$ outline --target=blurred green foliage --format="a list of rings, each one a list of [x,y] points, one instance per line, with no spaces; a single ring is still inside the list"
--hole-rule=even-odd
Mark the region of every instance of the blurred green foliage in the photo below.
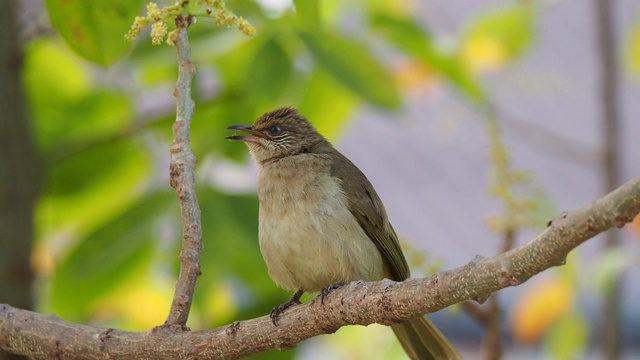
[[[587,324],[587,314],[580,314],[572,313],[561,318],[550,330],[545,339],[545,345],[548,352],[554,359],[562,360],[567,359],[574,359],[583,357],[588,345],[588,332],[589,328]]]
[[[116,1],[107,0],[75,1],[45,0],[50,20],[59,35],[63,37],[72,49],[78,54],[88,60],[106,67],[120,57],[128,50],[128,44],[113,34],[124,34],[129,29],[132,19],[139,14],[141,6],[146,0]]]
[[[34,254],[34,266],[39,273],[38,310],[55,313],[67,320],[144,331],[164,321],[178,271],[177,255],[181,246],[178,202],[168,183],[168,151],[175,106],[170,95],[178,74],[173,47],[151,45],[145,34],[132,46],[123,39],[134,17],[142,13],[145,1],[117,0],[81,1],[45,0],[46,7],[57,36],[42,36],[31,40],[26,49],[24,79],[31,110],[33,134],[46,167],[45,186],[36,212],[37,244]],[[404,69],[384,56],[389,52],[442,78],[473,104],[488,105],[486,95],[476,75],[487,66],[502,66],[519,58],[533,43],[535,13],[528,4],[502,7],[473,19],[454,47],[443,48],[428,28],[415,17],[411,2],[294,0],[292,6],[277,9],[258,1],[238,0],[227,2],[231,10],[249,20],[258,31],[253,39],[214,24],[203,17],[188,30],[196,72],[193,95],[197,107],[190,136],[197,159],[247,160],[246,148],[224,139],[226,126],[251,122],[263,112],[285,104],[297,107],[330,139],[336,139],[352,114],[364,104],[390,112],[402,109],[404,85],[398,78]],[[254,194],[228,193],[216,187],[205,170],[198,168],[198,198],[202,213],[204,248],[201,264],[203,273],[197,286],[189,325],[193,328],[210,327],[265,314],[291,295],[271,283],[257,246],[257,199]],[[272,352],[260,358],[290,358],[295,352]],[[637,64],[638,31],[633,32],[633,64]],[[559,345],[550,342],[553,354],[564,354]],[[568,319],[564,327],[580,327],[578,320]],[[416,73],[417,81],[433,81]],[[136,310],[145,307],[145,315]]]

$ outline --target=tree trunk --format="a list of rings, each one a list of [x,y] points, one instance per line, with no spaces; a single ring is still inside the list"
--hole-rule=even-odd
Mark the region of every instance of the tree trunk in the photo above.
[[[3,11],[0,11],[0,80],[0,164],[0,303],[7,303],[17,307],[28,309],[32,307],[31,286],[33,275],[29,266],[29,258],[34,235],[33,226],[33,213],[40,186],[40,163],[31,142],[25,104],[25,98],[22,85],[22,69],[23,57],[16,20],[17,1],[11,0],[3,3]],[[18,359],[12,355],[4,355],[0,353],[0,359]]]

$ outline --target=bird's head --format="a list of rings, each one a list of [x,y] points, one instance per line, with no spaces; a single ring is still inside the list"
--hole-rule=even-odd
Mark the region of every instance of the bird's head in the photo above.
[[[289,107],[283,107],[262,115],[251,125],[234,125],[226,129],[244,131],[250,135],[238,135],[226,136],[227,139],[245,141],[254,159],[260,164],[273,160],[289,156],[310,152],[313,146],[325,140],[310,123],[306,118],[299,114],[296,109]]]

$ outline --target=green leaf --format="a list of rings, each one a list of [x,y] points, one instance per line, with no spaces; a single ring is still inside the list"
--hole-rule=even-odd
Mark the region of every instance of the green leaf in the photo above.
[[[441,56],[434,47],[430,36],[415,19],[397,17],[384,13],[372,15],[370,23],[373,28],[387,38],[393,45],[406,52],[420,59],[429,63],[435,62]]]
[[[373,104],[384,108],[393,109],[400,107],[400,98],[395,84],[390,74],[363,45],[353,40],[328,33],[321,34],[301,31],[299,35],[316,60],[319,66],[323,68],[339,82]]]
[[[38,205],[36,219],[39,233],[49,234],[73,229],[75,234],[85,234],[126,209],[136,200],[149,175],[149,159],[147,154],[135,141],[127,140],[104,144],[87,149],[50,166],[46,174],[45,183],[45,191]]]
[[[270,37],[257,52],[248,70],[248,79],[251,84],[249,88],[250,94],[259,99],[269,101],[275,101],[282,94],[288,83],[291,74],[292,66],[290,58],[276,39]]]
[[[143,4],[147,1],[139,0],[44,0],[52,25],[74,51],[88,60],[106,67],[124,54],[129,49],[129,45],[123,38],[129,29],[136,15],[140,14]]]
[[[545,338],[545,348],[551,354],[551,358],[560,360],[565,359],[580,359],[586,350],[589,332],[588,324],[584,317],[577,314],[573,314],[564,317],[554,324]]]
[[[31,120],[36,140],[47,161],[73,152],[94,142],[98,142],[122,132],[126,130],[133,116],[132,99],[125,93],[102,87],[95,87],[87,67],[82,65],[82,61],[76,56],[60,41],[49,39],[31,42],[26,54],[24,75],[26,92],[31,106]]]
[[[630,73],[635,76],[640,76],[640,16],[636,21],[631,30],[628,37],[626,48],[626,62],[627,68]]]
[[[476,18],[469,24],[462,44],[463,48],[471,46],[475,44],[486,44],[490,43],[496,46],[491,48],[495,50],[500,50],[503,61],[512,61],[524,53],[532,45],[534,34],[534,23],[535,17],[533,6],[526,4],[517,4],[503,7]]]
[[[372,15],[371,26],[383,36],[389,40],[391,44],[420,62],[437,71],[473,101],[483,101],[486,96],[480,84],[467,69],[457,58],[438,49],[433,43],[430,36],[415,19],[393,16],[388,13],[381,13]]]
[[[313,124],[320,133],[330,140],[333,140],[341,134],[351,114],[359,103],[358,98],[352,93],[342,86],[337,80],[321,69],[316,69],[312,74],[303,97],[299,106],[300,113],[307,117]]]
[[[129,138],[124,141],[99,145],[95,145],[55,163],[48,173],[46,190],[49,195],[60,196],[72,196],[98,184],[104,184],[106,180],[114,181],[116,177],[122,178],[126,174],[130,179],[137,177],[133,174],[144,174],[136,170],[148,167],[140,164],[150,161],[140,147],[134,144]],[[136,169],[130,173],[124,169]]]
[[[213,58],[213,61],[216,67],[217,72],[220,76],[225,90],[234,93],[235,98],[236,97],[245,95],[245,91],[250,87],[254,85],[247,75],[258,51],[260,50],[262,44],[268,39],[264,36],[258,36],[250,41],[246,41],[221,55]]]
[[[163,219],[160,215],[170,209],[175,197],[171,191],[157,192],[151,197],[141,199],[131,208],[112,221],[108,222],[91,234],[83,238],[66,256],[55,269],[51,284],[50,303],[50,310],[69,321],[85,321],[91,313],[93,302],[130,276],[148,268],[158,236],[157,232],[158,224]]]
[[[309,28],[319,28],[321,20],[320,17],[321,13],[320,4],[320,0],[293,0],[296,11],[303,26]]]
[[[40,111],[39,106],[45,109],[54,108],[78,101],[87,96],[94,84],[86,67],[81,66],[83,62],[60,41],[53,38],[41,38],[29,43],[25,56],[24,76],[25,86],[31,105],[36,107],[36,110]]]

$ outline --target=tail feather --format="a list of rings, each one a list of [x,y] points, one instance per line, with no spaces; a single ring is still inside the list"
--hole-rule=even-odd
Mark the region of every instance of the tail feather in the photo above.
[[[433,323],[424,316],[409,320],[406,322],[390,326],[398,338],[401,344],[411,359],[416,360],[422,360],[433,359],[437,360],[452,359],[463,359],[458,352],[448,341],[441,332],[437,329]]]

